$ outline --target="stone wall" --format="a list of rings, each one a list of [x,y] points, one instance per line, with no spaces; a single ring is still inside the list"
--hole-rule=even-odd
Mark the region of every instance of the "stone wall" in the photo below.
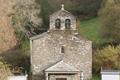
[[[44,80],[45,78],[44,74],[44,70],[55,64],[59,61],[62,60],[70,65],[75,67],[84,73],[84,77],[85,79],[89,79],[91,77],[92,73],[92,45],[91,41],[86,40],[77,35],[75,35],[74,31],[56,31],[55,30],[47,33],[42,34],[37,37],[31,39],[31,63],[32,67],[33,80]],[[64,46],[64,53],[61,53],[61,47]]]
[[[55,30],[55,23],[56,19],[60,19],[61,21],[61,30],[65,30],[65,21],[66,19],[70,19],[71,21],[71,28],[72,30],[76,30],[76,19],[72,14],[65,10],[61,10],[57,12],[56,12],[50,16],[50,30]]]

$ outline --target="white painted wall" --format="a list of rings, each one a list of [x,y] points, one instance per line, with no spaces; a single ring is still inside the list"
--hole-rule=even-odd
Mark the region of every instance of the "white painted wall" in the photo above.
[[[27,75],[23,76],[10,76],[9,75],[8,80],[27,80]]]
[[[102,75],[102,80],[120,80],[120,79],[119,75]]]
[[[101,79],[104,80],[120,80],[120,72],[118,71],[114,72],[116,71],[111,72],[113,71],[105,71],[107,72],[103,71],[105,72],[101,72]]]

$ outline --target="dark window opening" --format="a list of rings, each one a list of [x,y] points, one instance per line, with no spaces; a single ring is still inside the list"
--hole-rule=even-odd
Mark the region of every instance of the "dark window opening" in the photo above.
[[[71,20],[70,19],[66,19],[65,22],[65,27],[66,29],[70,29],[71,25]]]
[[[61,53],[65,53],[64,46],[62,46],[61,49]]]
[[[56,80],[67,80],[67,78],[56,78]]]
[[[55,27],[56,29],[60,29],[61,25],[61,20],[60,19],[56,19],[55,23]]]

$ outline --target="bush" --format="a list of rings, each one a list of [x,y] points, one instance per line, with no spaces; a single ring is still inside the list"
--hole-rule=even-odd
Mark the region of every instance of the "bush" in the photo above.
[[[11,65],[9,66],[12,73],[14,74],[18,73],[22,74],[26,72],[29,73],[30,67],[30,57],[29,53],[28,55],[29,51],[27,53],[27,50],[25,54],[24,50],[22,51],[17,49],[17,50],[12,51],[8,52],[7,53],[2,55],[5,61],[9,64]]]
[[[120,43],[120,4],[119,0],[104,0],[103,3],[102,7],[99,12],[99,15],[101,19],[103,25],[102,26],[102,32],[101,30],[102,35],[104,38],[112,40],[112,42],[115,42]]]
[[[107,69],[120,69],[120,51],[119,53],[120,49],[120,45],[116,47],[112,46],[110,46],[106,47],[101,50],[97,50],[93,55],[93,68],[94,72],[99,72],[101,68],[101,67]]]
[[[7,78],[11,73],[9,69],[7,63],[6,65],[2,58],[0,58],[0,80],[7,80]]]

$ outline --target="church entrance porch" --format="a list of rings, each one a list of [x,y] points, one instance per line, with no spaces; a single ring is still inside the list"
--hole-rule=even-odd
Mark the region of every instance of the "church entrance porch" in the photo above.
[[[77,75],[73,74],[67,74],[69,75],[65,74],[58,74],[56,75],[49,75],[49,79],[47,80],[76,80],[75,76]]]
[[[46,79],[47,80],[80,80],[80,71],[75,68],[76,67],[71,66],[68,64],[62,61],[59,62],[51,67],[45,70],[45,73],[46,77],[45,75]]]
[[[80,73],[76,72],[73,73],[74,72],[70,73],[72,72],[63,72],[65,73],[61,72],[56,73],[58,72],[46,72],[46,80],[78,80],[78,78],[80,78],[79,74]],[[79,80],[80,80],[81,79],[79,79]]]

